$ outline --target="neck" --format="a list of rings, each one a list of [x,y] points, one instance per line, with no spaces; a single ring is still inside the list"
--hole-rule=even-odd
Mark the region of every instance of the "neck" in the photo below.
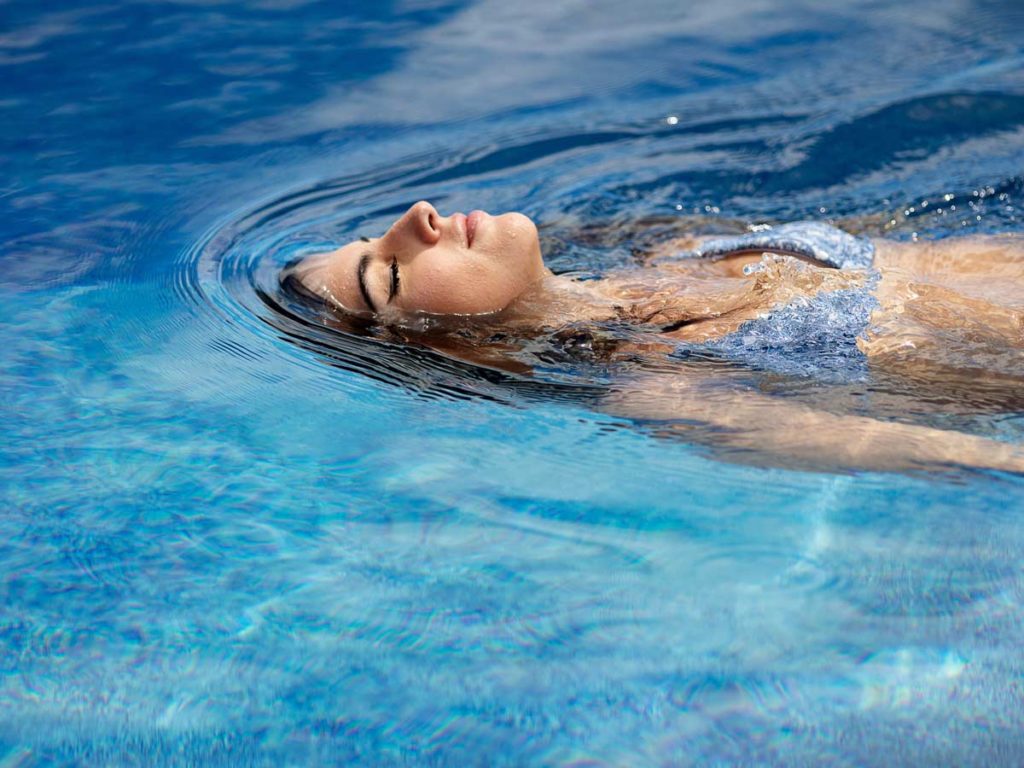
[[[513,325],[529,325],[533,327],[558,327],[578,322],[607,320],[616,316],[615,303],[597,290],[598,281],[580,281],[567,277],[553,274],[549,271],[534,283],[504,311],[504,320]]]

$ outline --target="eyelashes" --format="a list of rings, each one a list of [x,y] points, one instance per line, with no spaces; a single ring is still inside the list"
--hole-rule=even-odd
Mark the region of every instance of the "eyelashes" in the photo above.
[[[366,243],[370,243],[370,238],[366,236],[361,236],[360,235],[359,240]]]
[[[400,278],[397,258],[394,258],[391,264],[390,270],[391,274],[391,282],[389,294],[389,303],[398,294],[400,287]]]

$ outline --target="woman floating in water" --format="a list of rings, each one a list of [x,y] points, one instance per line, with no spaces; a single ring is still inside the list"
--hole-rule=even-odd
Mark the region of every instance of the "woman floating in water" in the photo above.
[[[928,244],[867,240],[821,223],[790,224],[726,238],[672,240],[647,256],[643,267],[586,280],[553,274],[543,263],[536,225],[523,214],[489,215],[481,211],[443,217],[427,202],[416,203],[380,238],[357,240],[329,253],[314,255],[285,270],[283,281],[336,313],[391,327],[480,327],[479,346],[538,331],[575,334],[590,324],[631,328],[631,341],[617,344],[617,355],[649,363],[632,366],[602,399],[602,407],[621,416],[666,424],[735,457],[752,454],[799,466],[840,466],[887,470],[962,465],[1024,472],[1024,450],[1014,445],[954,431],[904,422],[897,395],[888,405],[885,391],[872,392],[871,410],[864,405],[864,390],[844,396],[771,394],[762,386],[723,386],[720,376],[697,363],[671,369],[650,364],[685,346],[727,339],[769,314],[813,312],[845,316],[851,339],[873,369],[920,381],[930,378],[954,389],[966,382],[1013,391],[1024,379],[1024,242],[1010,237],[951,239]]]

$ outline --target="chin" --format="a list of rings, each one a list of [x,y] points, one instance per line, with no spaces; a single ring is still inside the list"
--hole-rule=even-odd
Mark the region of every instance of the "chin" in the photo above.
[[[511,212],[502,215],[500,218],[509,220],[509,228],[518,233],[527,233],[531,235],[532,239],[536,240],[538,236],[538,231],[536,226],[532,220],[524,214],[517,212]]]
[[[504,246],[524,256],[539,256],[539,236],[537,227],[531,219],[522,213],[513,212],[504,214],[500,217],[501,225],[501,233]]]

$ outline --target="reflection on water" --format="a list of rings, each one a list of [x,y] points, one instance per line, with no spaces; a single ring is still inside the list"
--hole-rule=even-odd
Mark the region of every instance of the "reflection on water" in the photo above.
[[[538,219],[553,267],[585,274],[634,265],[653,243],[685,232],[737,232],[753,222],[834,218],[854,232],[907,239],[1020,230],[1024,128],[1019,76],[1024,40],[1022,9],[995,0],[825,9],[804,2],[642,3],[383,2],[355,7],[269,0],[253,4],[137,3],[70,9],[8,2],[0,42],[2,296],[0,444],[0,761],[13,764],[685,765],[690,764],[1004,765],[1020,763],[1024,527],[1022,478],[1005,474],[806,473],[718,461],[701,440],[663,438],[601,408],[609,370],[567,353],[526,373],[336,331],[279,294],[278,269],[293,258],[384,227],[395,212],[424,196],[446,209],[521,209]],[[749,350],[704,349],[664,361],[665,373],[690,365],[770,395],[1020,442],[1024,427],[1017,374],[988,365],[986,377],[951,371],[939,354],[912,368],[785,368],[813,357],[759,358]]]

